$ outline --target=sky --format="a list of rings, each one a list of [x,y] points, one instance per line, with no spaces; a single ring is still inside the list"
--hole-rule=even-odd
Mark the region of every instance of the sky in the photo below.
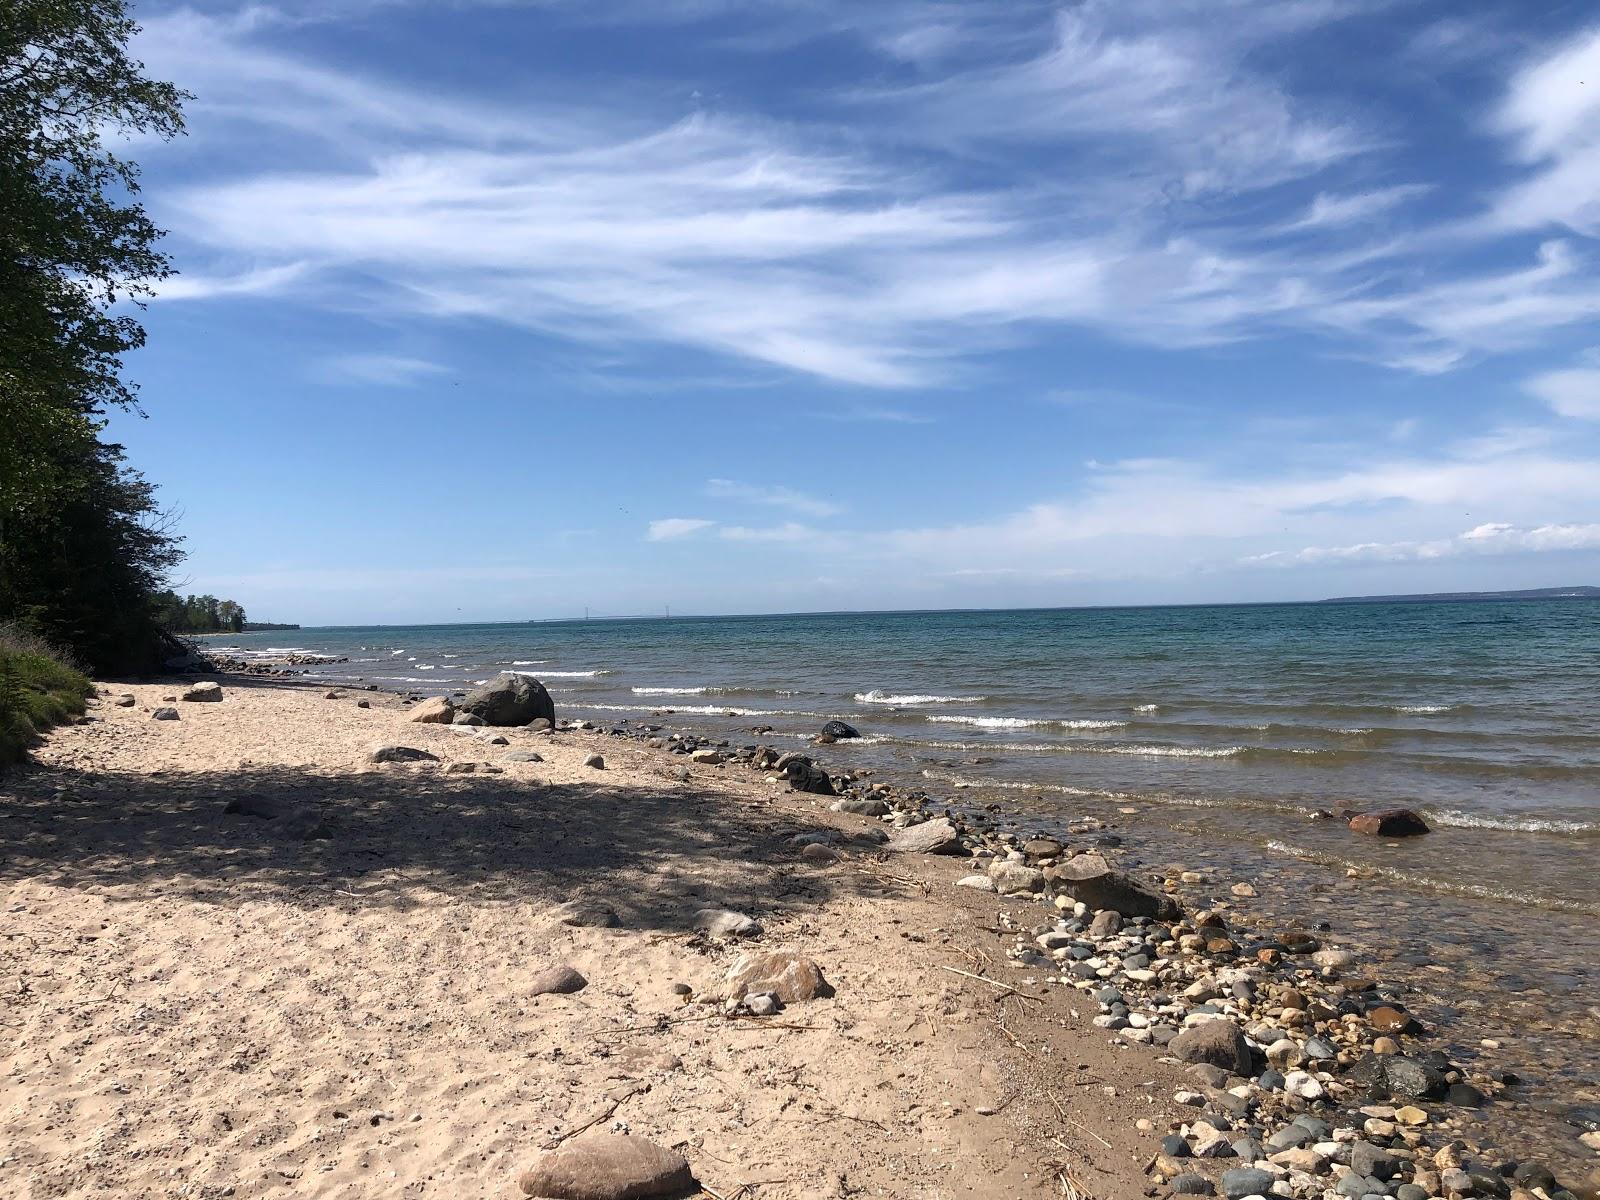
[[[148,2],[134,50],[152,74],[190,90],[187,137],[130,146],[176,270],[144,312],[150,342],[127,361],[145,413],[114,416],[111,431],[180,516],[189,556],[176,584],[240,601],[254,618],[307,624],[522,619],[563,616],[1316,599],[1331,595],[1600,584],[1600,20],[1591,4],[1401,0],[874,0],[295,0],[252,6]]]

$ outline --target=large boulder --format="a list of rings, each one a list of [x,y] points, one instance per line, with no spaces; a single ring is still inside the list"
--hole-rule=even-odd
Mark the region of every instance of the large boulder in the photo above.
[[[1242,1077],[1251,1074],[1252,1060],[1251,1050],[1243,1032],[1234,1022],[1223,1019],[1213,1019],[1200,1022],[1180,1032],[1169,1044],[1170,1052],[1184,1062],[1210,1064]]]
[[[449,698],[442,696],[437,696],[426,700],[411,710],[408,717],[410,721],[418,723],[427,723],[450,724],[456,715],[454,706]]]
[[[1152,889],[1130,876],[1111,867],[1103,855],[1093,852],[1079,854],[1046,871],[1047,877],[1070,896],[1096,910],[1114,910],[1127,917],[1175,918],[1179,912],[1177,904],[1170,898]]]
[[[1415,836],[1432,832],[1424,818],[1411,809],[1403,808],[1388,808],[1354,815],[1347,821],[1351,830],[1358,833],[1388,838]]]
[[[826,723],[821,731],[822,736],[838,740],[843,740],[857,738],[861,736],[858,730],[846,722],[835,719]]]
[[[959,852],[961,847],[957,830],[948,818],[941,817],[897,830],[890,835],[885,845],[886,849],[893,852],[938,854]]]
[[[791,759],[782,767],[792,790],[827,796],[837,795],[827,772],[804,757],[797,756]]]
[[[542,718],[554,724],[553,701],[542,683],[532,676],[504,673],[472,690],[459,705],[460,710],[481,717],[487,724],[497,726],[524,726]]]
[[[551,1200],[652,1200],[658,1198],[685,1196],[698,1191],[691,1168],[682,1155],[642,1137],[629,1134],[590,1132],[545,1152],[518,1178],[523,1195]]]
[[[741,954],[728,969],[721,992],[724,1000],[742,1000],[747,994],[770,993],[786,1004],[812,999],[832,996],[834,991],[815,962],[806,957],[778,952]]]

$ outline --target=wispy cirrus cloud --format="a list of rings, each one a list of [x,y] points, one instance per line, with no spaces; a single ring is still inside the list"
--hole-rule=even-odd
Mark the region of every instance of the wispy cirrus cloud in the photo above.
[[[397,354],[368,353],[336,355],[322,360],[314,365],[315,374],[330,382],[391,387],[412,387],[427,379],[447,372],[448,368],[437,362],[413,356]]]
[[[812,5],[810,32],[788,7],[770,18],[788,39],[839,29],[918,71],[896,83],[823,97],[858,123],[843,137],[835,120],[678,104],[632,104],[531,82],[509,99],[393,79],[324,61],[254,8],[227,18],[180,9],[149,19],[139,53],[198,94],[190,115],[200,145],[249,139],[257,155],[161,192],[161,207],[200,261],[258,263],[247,275],[200,272],[165,289],[175,300],[272,293],[326,305],[376,305],[388,315],[499,323],[592,346],[667,345],[846,385],[895,390],[966,382],[979,358],[1069,331],[1168,348],[1209,347],[1289,333],[1315,335],[1335,351],[1424,375],[1453,369],[1477,356],[1533,347],[1556,331],[1600,319],[1595,247],[1600,155],[1595,89],[1579,86],[1600,54],[1600,33],[1582,31],[1539,49],[1507,77],[1501,102],[1475,119],[1500,138],[1519,176],[1486,172],[1476,218],[1414,212],[1436,181],[1331,187],[1328,170],[1391,180],[1402,156],[1383,114],[1305,94],[1263,65],[1279,48],[1383,8],[1383,0],[1318,0],[1284,4],[1090,1],[1059,12],[910,2],[875,8],[870,20],[841,5]],[[1531,256],[1516,232],[1561,226],[1569,232]],[[709,11],[691,4],[653,19],[706,20]],[[748,25],[764,11],[725,4]]]
[[[760,505],[782,508],[811,517],[826,517],[836,515],[844,511],[840,505],[814,497],[783,485],[754,485],[726,479],[715,478],[707,481],[704,494],[713,497],[737,500]]]

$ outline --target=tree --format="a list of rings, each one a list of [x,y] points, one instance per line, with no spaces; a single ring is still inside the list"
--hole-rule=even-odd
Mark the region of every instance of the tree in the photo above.
[[[120,378],[121,355],[143,344],[145,334],[135,315],[115,308],[119,300],[137,300],[170,273],[170,263],[154,246],[161,235],[138,203],[139,175],[135,164],[112,153],[103,140],[110,133],[173,137],[182,131],[181,92],[172,85],[147,79],[126,48],[137,28],[123,0],[6,0],[0,7],[0,400],[4,406],[0,449],[0,503],[5,509],[45,499],[62,481],[59,458],[48,450],[93,431],[94,414],[135,403],[134,389]]]
[[[124,466],[120,448],[99,442],[105,411],[135,404],[134,388],[120,377],[123,354],[144,344],[144,329],[123,302],[138,303],[172,268],[155,246],[161,234],[138,203],[139,170],[107,147],[105,138],[134,134],[170,138],[182,131],[180,90],[147,78],[126,47],[137,29],[124,0],[0,0],[0,570],[0,619],[21,619],[98,667],[127,656],[107,640],[110,630],[143,647],[153,633],[150,593],[177,553],[148,483]],[[51,551],[70,546],[75,562],[52,562]]]

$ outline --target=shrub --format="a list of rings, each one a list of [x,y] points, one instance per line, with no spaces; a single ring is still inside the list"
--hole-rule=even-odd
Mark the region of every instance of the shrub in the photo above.
[[[83,713],[94,686],[71,663],[41,639],[13,625],[0,625],[0,765],[22,760],[37,734]]]

